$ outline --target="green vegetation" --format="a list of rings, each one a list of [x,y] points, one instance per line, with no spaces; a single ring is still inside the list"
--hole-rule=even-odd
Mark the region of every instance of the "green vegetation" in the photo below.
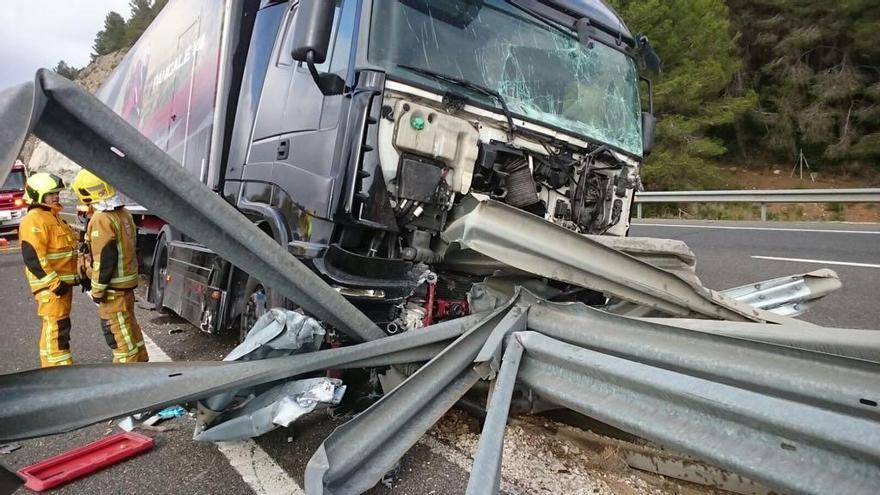
[[[115,12],[109,12],[105,18],[104,29],[97,33],[93,46],[92,59],[121,49],[131,47],[139,38],[166,4],[168,0],[130,0],[130,17],[126,20],[119,14]]]
[[[652,76],[655,82],[655,110],[659,118],[657,145],[644,170],[644,182],[649,189],[707,189],[721,186],[717,164],[721,162],[740,165],[794,164],[801,149],[815,170],[834,172],[880,165],[880,28],[880,11],[875,0],[840,0],[832,3],[807,0],[611,0],[635,33],[646,33],[664,63],[663,73]]]

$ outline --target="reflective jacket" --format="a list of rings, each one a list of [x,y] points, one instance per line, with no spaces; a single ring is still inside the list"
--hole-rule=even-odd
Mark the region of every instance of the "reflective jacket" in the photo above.
[[[61,287],[61,281],[71,285],[79,282],[77,271],[77,252],[76,248],[77,238],[71,227],[57,215],[62,207],[35,206],[31,208],[22,220],[19,227],[19,235],[21,250],[25,265],[25,273],[32,292],[36,293],[46,289],[56,291]]]
[[[92,259],[89,277],[91,281],[91,294],[94,298],[103,299],[106,289],[132,289],[138,285],[138,263],[136,253],[136,228],[131,215],[124,207],[108,211],[94,211],[87,228],[85,240]]]

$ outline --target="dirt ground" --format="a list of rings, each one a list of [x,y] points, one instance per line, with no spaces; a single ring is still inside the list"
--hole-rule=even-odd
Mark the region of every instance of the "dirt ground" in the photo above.
[[[782,189],[835,189],[880,187],[880,175],[873,171],[863,170],[836,172],[810,172],[805,169],[803,179],[797,173],[792,177],[790,168],[745,169],[741,167],[722,167],[726,177],[724,188],[741,190]],[[802,204],[768,204],[768,220],[807,221],[880,222],[880,205],[872,203],[847,204],[843,203],[806,203]],[[681,212],[671,211],[667,208],[657,214],[661,216],[680,216],[684,218],[694,218],[728,220],[751,220],[760,218],[760,205],[744,204],[703,204],[701,205],[681,205]]]
[[[639,446],[586,431],[538,416],[519,416],[510,420],[505,435],[501,491],[507,494],[545,493],[581,495],[663,495],[667,494],[698,495],[728,494],[732,492],[634,469],[627,464],[627,453],[632,449],[659,455],[663,455],[652,447]],[[480,423],[475,417],[458,410],[451,410],[429,432],[432,437],[471,458],[475,457],[479,439]]]

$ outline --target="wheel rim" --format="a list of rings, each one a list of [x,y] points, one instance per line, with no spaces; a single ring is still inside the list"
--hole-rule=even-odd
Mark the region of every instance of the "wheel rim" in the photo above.
[[[244,313],[242,317],[241,337],[244,338],[259,318],[265,314],[268,310],[268,298],[265,290],[262,285],[257,285],[252,293],[248,297]]]

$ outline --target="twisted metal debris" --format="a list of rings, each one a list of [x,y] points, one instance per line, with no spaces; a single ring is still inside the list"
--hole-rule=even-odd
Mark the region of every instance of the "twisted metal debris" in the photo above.
[[[346,347],[252,361],[84,365],[0,375],[0,442],[65,432],[111,418],[202,399],[327,369],[370,368],[426,362],[394,390],[330,435],[311,458],[305,473],[307,494],[361,493],[376,484],[437,420],[482,379],[496,382],[467,492],[492,493],[498,491],[504,429],[514,385],[525,387],[539,398],[595,418],[630,433],[695,456],[786,493],[875,493],[880,481],[880,332],[821,328],[797,322],[695,286],[607,246],[594,243],[582,259],[557,259],[555,265],[533,252],[511,257],[516,232],[506,229],[487,230],[486,218],[513,215],[494,204],[476,206],[475,215],[459,217],[444,237],[515,266],[537,265],[539,270],[564,273],[570,282],[601,289],[616,297],[673,316],[706,316],[739,321],[725,322],[689,319],[641,319],[614,314],[579,304],[554,304],[520,290],[489,311],[388,337],[352,305],[220,199],[183,171],[166,155],[90,95],[55,74],[41,70],[35,83],[0,93],[0,165],[8,167],[31,131],[71,158],[104,177],[186,233],[300,304],[306,311],[362,343]],[[562,233],[559,242],[575,242]]]

